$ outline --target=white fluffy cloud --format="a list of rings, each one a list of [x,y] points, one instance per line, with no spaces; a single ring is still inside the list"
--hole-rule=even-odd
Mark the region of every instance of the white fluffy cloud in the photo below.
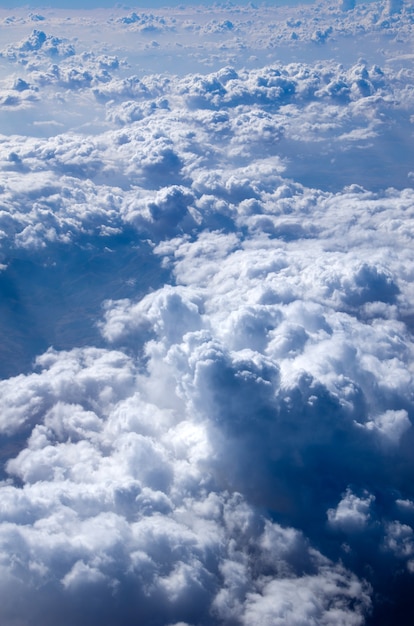
[[[19,9],[13,17],[0,13],[5,38],[0,57],[0,123],[7,119],[0,141],[0,322],[4,339],[1,346],[0,622],[7,626],[153,623],[157,625],[358,624],[412,623],[409,590],[414,569],[413,418],[413,193],[411,176],[413,100],[411,85],[412,12],[405,3],[325,3],[303,7],[222,7],[173,9],[166,18],[161,11],[42,12],[40,18]]]
[[[363,529],[369,520],[369,512],[372,501],[375,500],[374,496],[365,493],[362,497],[355,496],[348,488],[336,509],[329,509],[328,514],[329,523],[333,526],[349,532]]]
[[[368,587],[309,547],[302,534],[264,519],[240,495],[218,490],[208,468],[212,451],[204,424],[185,417],[178,409],[158,407],[150,403],[151,387],[144,376],[141,382],[132,375],[130,363],[119,353],[88,349],[64,354],[50,353],[41,358],[42,373],[25,378],[15,392],[29,417],[36,396],[43,416],[33,428],[26,445],[20,441],[21,451],[5,466],[9,478],[2,483],[2,508],[0,530],[2,578],[2,621],[8,624],[22,617],[29,625],[41,618],[52,624],[57,615],[65,623],[85,623],[121,613],[125,624],[151,617],[159,624],[170,618],[195,621],[201,609],[212,623],[234,620],[244,623],[281,614],[292,624],[298,623],[297,588],[303,586],[309,606],[301,604],[300,611],[329,621],[333,606],[342,611],[344,623],[358,623],[369,604]],[[292,603],[286,607],[285,586],[291,591]],[[357,603],[357,611],[347,608],[348,598]],[[16,604],[16,596],[24,590],[25,600]],[[269,606],[269,593],[276,594],[276,601]],[[93,609],[85,603],[93,597]]]

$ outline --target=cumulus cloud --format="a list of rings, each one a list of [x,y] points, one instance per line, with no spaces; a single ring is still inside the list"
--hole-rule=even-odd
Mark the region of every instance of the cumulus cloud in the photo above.
[[[278,613],[277,603],[266,608],[270,579],[281,582],[272,592],[283,598],[286,584],[295,598],[297,586],[303,584],[308,598],[321,618],[332,611],[332,595],[342,605],[344,623],[358,623],[357,614],[363,614],[369,605],[368,587],[309,547],[302,534],[264,519],[239,495],[216,490],[212,477],[205,473],[211,451],[203,424],[198,425],[171,408],[159,409],[144,398],[150,391],[145,380],[134,386],[130,365],[121,353],[87,350],[65,354],[49,353],[39,360],[43,372],[25,379],[26,392],[16,391],[28,414],[35,394],[43,408],[27,442],[6,467],[9,478],[2,483],[1,557],[2,561],[2,620],[8,624],[18,617],[30,624],[41,618],[51,624],[65,606],[64,623],[123,617],[125,624],[150,617],[159,624],[171,619],[196,620],[201,607],[210,623],[234,620],[248,623],[252,614],[259,620],[262,612]],[[281,598],[288,621],[297,623],[296,603],[287,608]],[[357,603],[358,611],[347,609],[347,597]],[[25,601],[16,605],[15,596],[25,589]],[[95,597],[92,607],[85,602]]]
[[[347,490],[336,509],[329,509],[327,513],[329,522],[333,526],[339,528],[345,531],[353,531],[363,529],[369,519],[369,513],[371,502],[375,500],[374,496],[368,494],[364,494],[365,497],[359,497],[354,495],[350,489]]]
[[[7,36],[1,54],[0,119],[11,119],[0,139],[0,241],[1,407],[0,614],[2,624],[133,624],[137,622],[176,626],[232,624],[411,624],[411,579],[414,570],[413,419],[413,191],[409,183],[413,105],[410,61],[411,13],[403,3],[341,3],[300,7],[208,7],[125,14],[125,9],[66,15],[46,9],[38,18],[19,9],[13,19],[0,16]]]

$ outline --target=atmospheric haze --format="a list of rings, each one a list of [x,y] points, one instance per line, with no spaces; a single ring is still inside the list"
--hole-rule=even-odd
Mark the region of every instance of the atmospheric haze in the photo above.
[[[414,389],[413,385],[414,275],[414,10],[411,3],[394,0],[371,2],[325,0],[311,4],[184,4],[166,9],[131,7],[69,9],[21,7],[0,9],[0,290],[0,452],[0,622],[2,626],[380,626],[414,624],[413,582],[414,570]]]

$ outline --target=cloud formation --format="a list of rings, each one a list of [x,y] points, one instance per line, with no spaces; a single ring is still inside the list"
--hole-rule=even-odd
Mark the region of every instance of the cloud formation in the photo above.
[[[414,567],[413,418],[413,246],[411,10],[403,3],[341,3],[294,8],[212,7],[201,13],[194,8],[126,14],[125,9],[78,14],[47,10],[37,17],[20,9],[0,19],[7,37],[1,52],[0,121],[11,120],[0,137],[1,345],[0,622],[6,626],[142,623],[163,626],[286,624],[411,624],[411,589]],[[174,70],[161,67],[165,58]]]
[[[101,619],[110,624],[121,615],[124,624],[135,623],[136,619],[151,619],[156,623],[181,620],[197,621],[201,609],[210,623],[271,621],[279,617],[297,624],[297,613],[332,623],[332,614],[341,614],[345,624],[361,623],[361,614],[369,605],[368,587],[339,565],[335,565],[309,546],[302,534],[266,520],[238,494],[218,490],[208,468],[212,451],[205,424],[183,416],[171,406],[158,407],[149,401],[151,382],[137,379],[131,362],[121,353],[88,349],[66,353],[49,352],[37,360],[41,372],[20,379],[20,386],[14,388],[21,412],[33,427],[26,445],[6,466],[8,477],[2,484],[2,620],[8,624],[21,617],[29,625],[41,618],[50,623],[62,615],[63,623],[85,623]],[[4,415],[4,429],[17,433],[28,428],[22,419],[13,422]],[[307,602],[297,607],[298,584],[303,587]],[[346,608],[349,598],[359,607],[357,611]],[[24,601],[16,604],[16,595],[24,592]],[[12,390],[2,398],[10,405]],[[269,604],[269,596],[281,599]],[[286,605],[286,591],[292,600]]]

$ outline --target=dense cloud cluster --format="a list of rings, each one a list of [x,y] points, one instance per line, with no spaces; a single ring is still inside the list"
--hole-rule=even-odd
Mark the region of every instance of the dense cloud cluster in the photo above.
[[[368,586],[309,546],[301,533],[266,520],[237,493],[219,488],[209,468],[214,451],[206,422],[181,412],[184,402],[170,398],[163,404],[158,396],[162,390],[138,375],[133,362],[120,352],[89,348],[65,353],[48,352],[37,360],[38,372],[2,383],[3,431],[16,432],[28,426],[23,420],[30,421],[31,433],[25,448],[5,465],[9,477],[2,485],[1,559],[2,563],[2,621],[12,624],[17,614],[31,625],[41,620],[50,625],[58,619],[65,624],[97,622],[133,624],[138,619],[158,624],[184,620],[196,624],[202,614],[209,623],[271,623],[280,618],[292,623],[311,619],[334,625],[339,615],[346,624],[362,624],[362,613],[370,604]],[[27,602],[16,608],[16,593],[25,593]],[[306,599],[302,604],[295,601],[299,584]]]
[[[267,9],[246,7],[177,10],[169,14],[117,10],[67,16],[54,11],[1,17],[7,40],[1,52],[0,135],[0,320],[2,331],[0,397],[0,620],[3,626],[152,624],[156,626],[315,624],[319,625],[412,624],[411,589],[414,570],[414,406],[413,383],[414,344],[413,169],[412,10],[404,3],[341,3],[278,9],[264,30]],[[271,53],[277,41],[289,50],[288,61]],[[351,34],[357,52],[337,52]],[[171,55],[174,72],[160,69],[161,57]],[[197,70],[177,69],[185,53]],[[102,37],[88,48],[91,28]],[[175,38],[188,32],[180,47]]]

